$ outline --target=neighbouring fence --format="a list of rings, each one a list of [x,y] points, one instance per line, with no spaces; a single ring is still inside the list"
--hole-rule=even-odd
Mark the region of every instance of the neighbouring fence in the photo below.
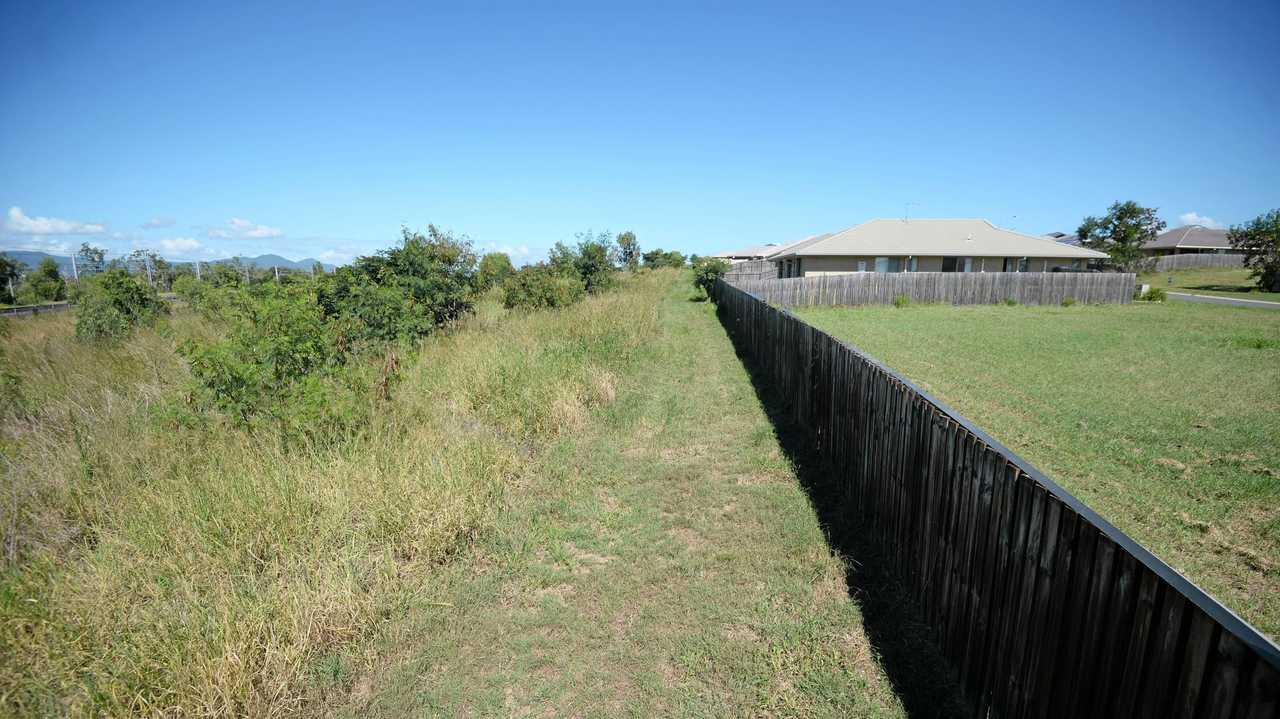
[[[1154,269],[1159,272],[1205,267],[1214,268],[1243,268],[1244,254],[1183,254],[1181,255],[1168,255],[1155,258]]]
[[[0,316],[18,316],[31,315],[69,310],[72,306],[70,302],[60,302],[38,305],[22,305],[0,308]]]
[[[751,260],[734,263],[726,273],[724,278],[732,282],[776,278],[777,272],[776,266],[773,262],[766,260]]]
[[[914,303],[995,304],[1011,299],[1021,304],[1037,305],[1058,304],[1069,298],[1081,303],[1130,303],[1134,292],[1136,279],[1134,274],[1066,272],[1062,273],[1012,272],[965,273],[919,272],[884,273],[861,272],[786,279],[730,280],[735,286],[760,296],[770,302],[786,306],[886,304],[903,295]]]
[[[953,411],[874,359],[755,296],[721,281],[713,290],[719,316],[742,352],[790,404],[789,412],[840,485],[846,518],[884,547],[904,583],[914,593],[977,716],[1150,717],[1276,717],[1280,712],[1280,648],[1022,459]]]

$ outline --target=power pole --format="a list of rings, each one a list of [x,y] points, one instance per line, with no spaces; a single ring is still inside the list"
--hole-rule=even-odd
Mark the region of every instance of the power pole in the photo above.
[[[197,280],[201,280],[201,273],[200,262],[198,259],[195,263],[195,271],[197,276]]]
[[[78,271],[75,254],[70,257],[73,269],[73,277],[75,281],[78,281]]]
[[[154,283],[151,266],[150,260],[149,256],[144,255],[144,265],[147,272],[149,285],[154,287]]]
[[[276,283],[279,284],[280,278],[278,267],[279,266],[273,266],[273,269]]]

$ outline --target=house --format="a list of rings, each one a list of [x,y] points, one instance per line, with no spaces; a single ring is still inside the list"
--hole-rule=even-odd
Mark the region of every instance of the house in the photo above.
[[[790,245],[768,256],[775,264],[778,278],[861,272],[1037,272],[1084,270],[1090,260],[1107,259],[1106,253],[999,228],[982,219],[874,219],[833,234],[821,235]]]
[[[1219,229],[1213,229],[1197,225],[1188,225],[1169,230],[1159,235],[1153,240],[1142,247],[1142,252],[1149,256],[1157,256],[1183,254],[1226,254],[1234,251],[1230,244],[1227,231]]]
[[[781,244],[775,243],[745,247],[740,249],[718,253],[712,256],[719,258],[727,259],[734,263],[745,261],[764,259],[770,255],[781,251],[795,244],[812,239],[818,236],[811,236],[803,240]]]

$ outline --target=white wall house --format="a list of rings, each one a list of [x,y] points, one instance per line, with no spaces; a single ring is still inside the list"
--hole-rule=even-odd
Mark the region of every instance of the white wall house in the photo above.
[[[1108,258],[1105,253],[999,228],[982,219],[875,219],[835,233],[817,236],[782,248],[766,258],[775,263],[779,278],[862,272],[1038,272],[1084,270],[1089,261]]]

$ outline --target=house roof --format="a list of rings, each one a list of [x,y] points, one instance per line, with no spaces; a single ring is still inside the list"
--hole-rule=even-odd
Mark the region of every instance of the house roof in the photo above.
[[[1180,248],[1203,249],[1226,249],[1231,247],[1230,243],[1227,238],[1228,233],[1224,230],[1207,228],[1199,225],[1189,225],[1169,230],[1159,235],[1155,239],[1143,246],[1143,249],[1169,249]]]
[[[1083,246],[1078,235],[1060,232],[1052,232],[1046,233],[1043,237],[1059,243],[1074,246]]]
[[[1077,258],[1099,259],[1108,257],[1105,253],[999,228],[982,219],[874,219],[833,234],[810,238],[769,256],[769,260],[798,256],[975,256]]]
[[[714,255],[714,257],[725,258],[762,258],[782,248],[784,246],[774,243],[769,244],[750,246],[736,250],[722,252]]]

